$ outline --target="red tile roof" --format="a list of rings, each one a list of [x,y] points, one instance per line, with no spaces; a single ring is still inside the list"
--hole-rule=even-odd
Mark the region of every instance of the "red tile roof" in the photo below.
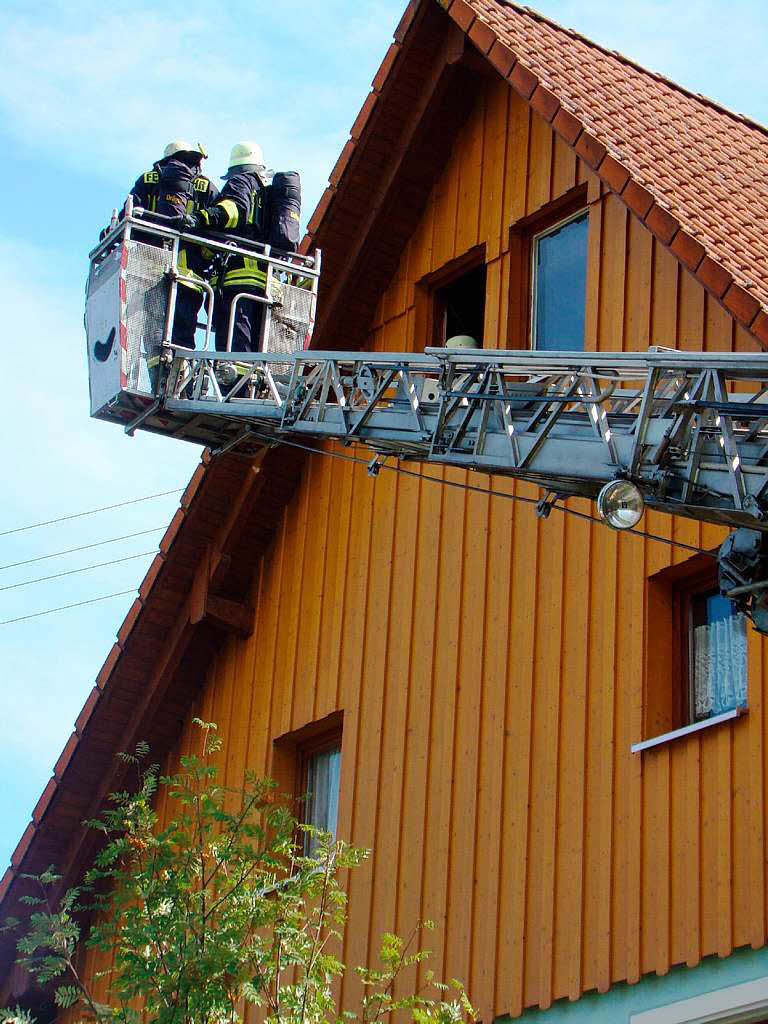
[[[438,0],[453,19],[522,96],[549,122],[664,243],[713,291],[736,318],[752,329],[768,344],[764,316],[757,317],[761,309],[768,309],[768,239],[763,228],[768,220],[768,130],[744,117],[729,111],[705,97],[694,94],[526,8],[505,0]]]
[[[768,243],[761,226],[768,220],[768,131],[760,125],[674,83],[510,0],[436,0],[470,41],[575,151],[726,308],[768,347]],[[358,175],[353,156],[371,130],[371,115],[392,76],[398,73],[397,59],[416,15],[435,0],[411,0],[397,32],[309,225],[303,248],[318,244],[332,250],[334,235],[343,231],[335,208]]]

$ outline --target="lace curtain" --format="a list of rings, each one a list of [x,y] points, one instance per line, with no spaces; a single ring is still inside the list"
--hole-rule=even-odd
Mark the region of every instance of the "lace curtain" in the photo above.
[[[735,610],[731,601],[718,595],[710,595],[693,600],[695,604],[691,640],[691,664],[693,675],[693,694],[696,720],[704,719],[746,704],[747,696],[747,620],[744,614]]]

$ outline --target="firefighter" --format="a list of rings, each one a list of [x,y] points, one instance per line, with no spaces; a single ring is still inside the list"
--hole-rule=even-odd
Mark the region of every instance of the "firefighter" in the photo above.
[[[131,190],[134,203],[147,211],[171,219],[160,222],[178,229],[184,227],[188,218],[203,211],[218,200],[218,189],[201,171],[202,162],[207,155],[201,146],[195,146],[183,140],[174,140],[167,145],[161,158],[152,169],[139,177]],[[172,343],[194,349],[198,315],[204,296],[201,286],[189,280],[180,280],[177,287],[172,336]],[[187,278],[200,279],[204,276],[210,256],[202,251],[199,246],[181,244],[178,256],[178,271]],[[157,244],[156,236],[146,235],[140,237],[142,241]]]
[[[267,182],[263,154],[260,146],[251,140],[234,144],[232,148],[224,187],[216,202],[201,209],[185,221],[191,230],[202,226],[248,240],[261,242],[266,240],[266,208]],[[265,263],[255,258],[232,255],[220,274],[214,317],[215,342],[217,350],[224,351],[227,347],[228,326],[234,298],[238,293],[247,292],[263,298],[265,294],[266,268]],[[232,351],[259,351],[260,336],[264,315],[264,303],[241,298],[236,304],[231,347]]]

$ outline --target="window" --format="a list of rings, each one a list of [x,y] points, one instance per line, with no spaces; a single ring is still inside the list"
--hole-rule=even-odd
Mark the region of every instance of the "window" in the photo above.
[[[646,667],[643,740],[633,745],[633,750],[642,749],[654,740],[705,726],[710,722],[738,715],[747,704],[747,617],[718,592],[714,559],[701,555],[659,573],[649,579],[647,593]]]
[[[481,245],[473,248],[434,272],[427,275],[418,282],[416,288],[416,311],[415,336],[417,343],[442,347],[453,337],[464,335],[474,339],[478,347],[482,347],[485,324],[486,277],[485,246]]]
[[[339,812],[343,712],[338,711],[274,740],[270,774],[277,784],[279,795],[293,799],[295,815],[301,822],[315,826],[336,836]],[[314,845],[307,836],[304,842],[305,851],[310,852]]]
[[[588,211],[584,210],[532,236],[531,248],[532,262],[531,274],[532,284],[532,347],[541,350],[557,351],[580,350],[584,349],[586,304],[587,245]]]
[[[486,268],[484,264],[472,269],[440,288],[435,289],[434,295],[435,299],[435,344],[443,345],[450,339],[458,335],[466,335],[474,338],[480,348],[483,342],[485,310]]]
[[[330,747],[305,754],[304,759],[304,789],[305,811],[303,817],[305,823],[331,833],[335,839],[337,830],[341,759],[341,747],[339,742],[335,742]],[[311,852],[313,844],[310,836],[305,837],[305,851]]]

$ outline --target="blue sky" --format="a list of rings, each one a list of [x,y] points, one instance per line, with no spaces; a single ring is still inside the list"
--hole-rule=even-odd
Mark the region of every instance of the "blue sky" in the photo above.
[[[89,420],[81,311],[88,250],[137,175],[157,159],[169,138],[200,140],[211,154],[205,169],[214,178],[224,172],[230,144],[244,137],[259,140],[271,167],[302,171],[305,221],[312,211],[383,55],[407,0],[347,0],[251,2],[92,4],[69,2],[6,3],[0,37],[0,146],[4,155],[0,207],[0,294],[3,318],[4,491],[0,509],[0,566],[157,527],[145,536],[0,571],[0,621],[137,587],[179,498],[175,495],[24,532],[3,533],[22,526],[184,486],[201,453],[193,446],[147,435],[128,440],[117,427]],[[0,673],[5,701],[0,747],[0,875],[25,826],[132,598],[128,596],[0,627]],[[763,68],[768,33],[768,10],[762,2],[647,2],[630,7],[611,0],[541,0],[541,12],[762,123],[768,123],[768,101]],[[14,584],[134,554],[142,557],[27,587]]]

